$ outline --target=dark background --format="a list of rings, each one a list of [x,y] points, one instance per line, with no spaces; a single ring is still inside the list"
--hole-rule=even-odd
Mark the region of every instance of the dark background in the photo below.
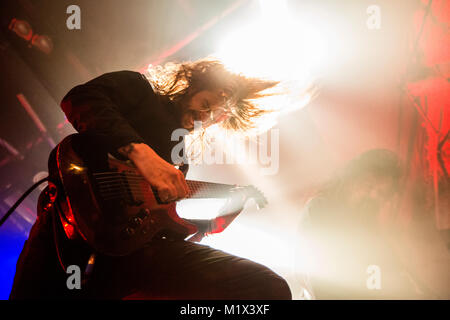
[[[449,128],[449,52],[448,48],[449,6],[445,1],[435,1],[427,8],[428,1],[291,1],[286,2],[293,15],[307,13],[324,33],[330,32],[341,47],[331,48],[323,61],[320,73],[322,88],[318,97],[307,107],[280,118],[276,127],[280,132],[280,166],[276,175],[261,178],[245,174],[236,166],[201,166],[191,169],[190,178],[230,183],[255,184],[265,190],[271,204],[263,216],[253,215],[252,207],[243,225],[254,225],[273,235],[284,244],[292,240],[300,211],[310,191],[351,158],[370,148],[387,148],[396,152],[406,164],[409,179],[403,194],[403,209],[398,212],[395,220],[408,233],[412,233],[414,223],[430,226],[423,234],[424,245],[413,246],[434,256],[425,259],[433,265],[420,274],[437,291],[445,291],[443,280],[448,280],[448,250],[441,249],[441,240],[448,242],[449,219],[448,200],[448,143],[443,143],[440,154],[445,166],[438,162],[437,149]],[[62,97],[73,87],[103,73],[118,70],[143,70],[149,63],[198,59],[214,52],[225,34],[258,14],[258,1],[155,0],[39,1],[13,0],[0,3],[0,98],[0,138],[18,150],[16,155],[0,144],[0,212],[4,213],[21,194],[31,185],[36,174],[47,171],[47,157],[52,148],[49,137],[56,143],[73,131],[59,108]],[[7,298],[15,269],[15,262],[35,218],[35,204],[39,191],[34,191],[0,230],[0,255],[1,259],[0,298]],[[8,28],[13,18],[28,21],[34,33],[49,36],[54,45],[50,55],[38,50]],[[375,31],[368,30],[366,8],[374,3],[382,9],[382,28]],[[81,7],[81,30],[69,30],[66,26],[66,8],[73,3]],[[19,92],[24,95],[49,132],[43,136],[17,98]],[[197,31],[199,35],[172,54],[161,58],[162,54]],[[288,264],[273,263],[272,267],[289,278],[291,270]],[[424,210],[414,210],[410,201],[419,197],[424,204]],[[265,262],[270,260],[259,253],[249,257]],[[263,251],[256,236],[250,242]],[[234,4],[235,9],[222,16]],[[209,28],[201,28],[214,19]]]

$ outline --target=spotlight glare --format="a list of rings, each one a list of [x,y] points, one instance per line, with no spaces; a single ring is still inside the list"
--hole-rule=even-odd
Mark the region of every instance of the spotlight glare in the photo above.
[[[20,37],[26,40],[26,41],[30,41],[33,35],[33,33],[32,29],[30,25],[27,21],[21,20],[19,20],[15,18],[13,18],[10,23],[8,28],[14,32]]]
[[[49,37],[45,35],[34,35],[32,38],[31,43],[32,45],[41,51],[47,54],[51,53],[53,49],[53,43],[50,37]]]

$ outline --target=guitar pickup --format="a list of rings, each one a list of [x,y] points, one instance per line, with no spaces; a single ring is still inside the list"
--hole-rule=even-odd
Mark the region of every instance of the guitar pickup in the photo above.
[[[131,199],[127,201],[126,201],[129,206],[139,206],[143,204],[145,202],[139,199]]]
[[[150,215],[150,210],[147,208],[139,210],[138,214],[135,216],[138,217],[144,220],[145,219],[149,217]]]
[[[143,222],[143,220],[139,217],[136,216],[136,217],[131,218],[130,221],[129,225],[132,227],[139,227]]]

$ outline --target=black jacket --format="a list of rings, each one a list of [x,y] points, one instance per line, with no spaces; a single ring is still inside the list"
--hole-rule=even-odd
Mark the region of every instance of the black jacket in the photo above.
[[[118,71],[104,74],[84,84],[75,87],[66,94],[61,103],[61,107],[70,122],[78,132],[89,132],[94,133],[100,137],[100,141],[106,145],[112,154],[117,155],[117,149],[132,142],[146,143],[160,156],[165,160],[171,163],[171,150],[180,141],[171,141],[171,135],[174,130],[180,127],[180,113],[174,104],[167,99],[155,93],[147,79],[141,73],[130,71]]]

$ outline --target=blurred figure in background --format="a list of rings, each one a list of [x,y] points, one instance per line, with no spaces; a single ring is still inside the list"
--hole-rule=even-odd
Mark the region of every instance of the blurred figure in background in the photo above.
[[[402,167],[396,153],[383,149],[374,149],[363,153],[352,160],[328,182],[322,186],[313,198],[308,201],[301,218],[300,231],[301,240],[296,253],[296,263],[304,277],[302,286],[308,292],[301,298],[324,299],[410,299],[421,298],[419,286],[412,277],[407,267],[401,263],[392,241],[395,237],[395,231],[384,223],[388,218],[388,214],[394,212],[396,205],[402,180]]]

